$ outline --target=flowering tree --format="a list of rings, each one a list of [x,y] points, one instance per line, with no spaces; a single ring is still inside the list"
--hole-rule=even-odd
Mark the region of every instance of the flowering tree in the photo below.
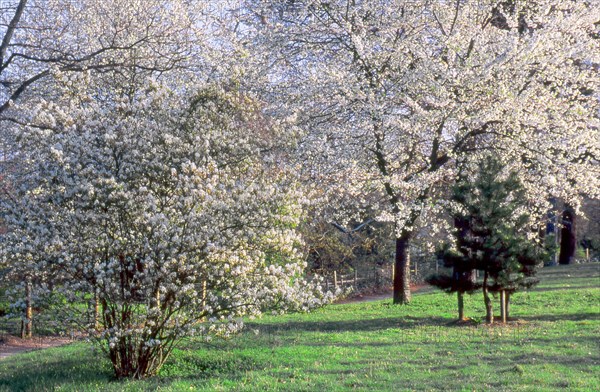
[[[293,182],[277,162],[278,145],[275,141],[284,137],[262,117],[255,102],[241,94],[209,86],[188,94],[168,89],[150,80],[135,96],[115,94],[103,103],[93,97],[98,88],[85,78],[65,75],[64,95],[56,102],[40,101],[30,126],[15,128],[18,152],[23,166],[11,179],[12,191],[3,195],[1,206],[9,229],[1,255],[17,268],[33,271],[52,270],[63,275],[58,288],[73,303],[82,303],[94,296],[100,308],[101,329],[96,338],[112,362],[117,377],[143,377],[157,373],[179,338],[189,335],[232,334],[241,327],[240,315],[258,315],[267,310],[305,310],[325,302],[329,297],[301,278],[305,264],[297,250],[300,241],[294,229],[302,214]]]
[[[598,23],[600,10],[593,1],[567,2],[555,0],[517,1],[370,1],[338,0],[285,3],[279,2],[250,2],[258,32],[274,53],[269,64],[270,94],[278,95],[280,112],[295,115],[306,132],[301,146],[308,177],[333,183],[379,210],[378,220],[393,222],[396,241],[394,303],[407,303],[410,299],[407,250],[418,226],[428,225],[433,231],[440,224],[438,211],[448,196],[444,189],[455,181],[457,167],[479,161],[484,150],[496,150],[502,162],[520,173],[532,204],[546,210],[549,195],[565,198],[577,206],[580,195],[599,196],[600,152],[597,87],[599,83]]]
[[[102,72],[109,70],[135,68],[141,70],[163,72],[189,64],[194,46],[199,41],[196,28],[201,6],[178,0],[110,0],[106,1],[84,0],[20,0],[11,2],[4,2],[0,10],[1,25],[0,30],[0,114],[4,114],[10,107],[28,91],[44,82],[57,70],[65,72],[79,72],[92,69]]]

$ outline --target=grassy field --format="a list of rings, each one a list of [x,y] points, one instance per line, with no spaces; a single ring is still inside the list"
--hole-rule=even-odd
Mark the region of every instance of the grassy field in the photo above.
[[[141,382],[113,381],[108,363],[83,343],[19,355],[0,362],[0,391],[43,390],[77,391],[200,390],[214,391],[225,390],[337,391],[348,390],[378,391],[441,390],[464,391],[596,391],[600,389],[600,263],[546,268],[541,272],[542,284],[532,292],[516,294],[512,299],[511,316],[518,319],[506,325],[489,326],[482,324],[456,326],[453,322],[456,298],[436,291],[414,295],[412,304],[404,307],[392,306],[390,300],[329,306],[313,313],[268,317],[248,325],[246,332],[231,340],[214,342],[210,346],[191,340],[173,355],[159,377]],[[478,321],[485,313],[480,293],[466,299],[467,315]]]

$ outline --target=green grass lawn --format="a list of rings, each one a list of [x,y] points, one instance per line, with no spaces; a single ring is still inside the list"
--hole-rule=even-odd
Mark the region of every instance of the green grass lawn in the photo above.
[[[442,293],[430,292],[415,295],[410,306],[392,306],[390,300],[330,306],[312,313],[270,317],[249,324],[246,332],[229,341],[217,341],[207,345],[191,339],[176,351],[158,377],[140,382],[113,380],[108,362],[92,352],[89,345],[80,343],[59,348],[17,355],[0,362],[0,391],[41,390],[77,391],[200,390],[214,391],[225,390],[258,391],[264,390],[323,391],[361,390],[366,391],[451,390],[456,391],[549,391],[553,390],[600,391],[600,263],[546,268],[541,273],[542,283],[534,291],[513,295],[510,315],[518,320],[505,325],[452,325],[455,314],[456,298]],[[466,299],[467,315],[478,321],[485,313],[480,293]]]

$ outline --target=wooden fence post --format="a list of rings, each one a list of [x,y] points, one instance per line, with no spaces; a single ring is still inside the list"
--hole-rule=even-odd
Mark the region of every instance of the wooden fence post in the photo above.
[[[357,271],[355,268],[354,273],[354,289],[357,290],[357,279],[358,281],[357,275]]]
[[[334,289],[336,290],[338,289],[337,272],[338,271],[334,271]]]

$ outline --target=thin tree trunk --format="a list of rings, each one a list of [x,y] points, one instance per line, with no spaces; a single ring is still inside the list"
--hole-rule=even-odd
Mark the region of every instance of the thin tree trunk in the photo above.
[[[154,304],[157,309],[160,309],[161,307],[160,291],[158,287],[154,294]]]
[[[494,322],[493,308],[493,304],[491,299],[490,296],[487,284],[488,278],[488,272],[486,271],[484,272],[483,291],[484,301],[486,309],[486,322],[490,324]]]
[[[410,262],[408,255],[410,236],[409,234],[404,234],[397,238],[396,239],[395,270],[393,285],[394,290],[393,299],[393,304],[407,304],[411,301],[410,282]]]
[[[202,285],[202,305],[203,311],[206,307],[207,289],[207,283],[206,279],[204,279]]]
[[[21,338],[32,338],[32,321],[33,317],[32,304],[32,286],[31,279],[27,278],[25,286],[25,317],[21,325]]]
[[[507,319],[506,308],[506,293],[503,289],[500,293],[500,297],[501,315],[501,319],[502,323],[506,323]]]
[[[457,292],[458,308],[458,320],[461,321],[465,320],[464,311],[464,293],[460,292]]]
[[[415,277],[415,281],[418,281],[418,273],[419,275],[418,268],[418,260],[419,259],[415,260],[414,265]],[[408,256],[410,259],[410,253],[409,251]]]
[[[94,304],[94,321],[93,319],[94,325],[94,330],[99,332],[100,328],[100,305],[99,294],[99,290],[98,288],[94,288],[94,300],[93,298]]]

